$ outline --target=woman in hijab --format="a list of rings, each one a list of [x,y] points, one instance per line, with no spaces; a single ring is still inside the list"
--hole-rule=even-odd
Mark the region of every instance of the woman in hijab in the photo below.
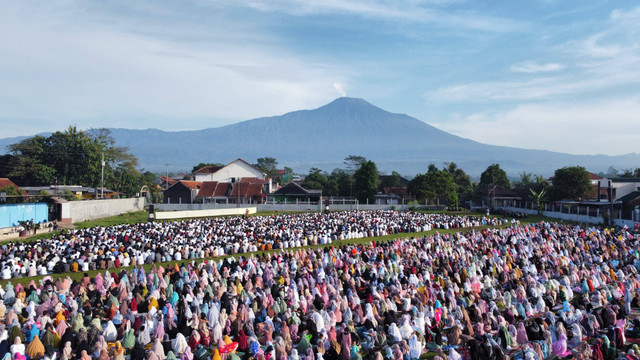
[[[25,346],[22,342],[21,338],[17,335],[14,339],[13,345],[11,345],[10,350],[11,354],[15,359],[16,354],[25,355],[25,350],[26,350]]]
[[[111,351],[111,355],[110,355],[113,360],[125,360],[124,353],[125,355],[125,350],[121,343],[119,341],[115,341],[115,346],[112,347]]]
[[[165,351],[160,338],[155,338],[155,340],[154,340],[151,348],[151,352],[155,353],[155,354],[159,360],[165,360],[166,358]]]
[[[324,359],[327,360],[339,360],[341,359],[340,355],[341,351],[341,347],[339,343],[335,340],[334,340],[332,341],[331,341],[329,350],[324,354]]]
[[[39,357],[44,356],[44,347],[41,341],[40,340],[38,335],[36,335],[25,349],[25,354],[31,358],[33,359]]]
[[[7,339],[2,339],[4,340],[0,341],[0,359],[4,358],[5,354],[10,354],[9,351],[9,345]]]
[[[71,343],[72,342],[69,341],[65,342],[61,355],[61,360],[71,360],[72,358],[72,352]]]
[[[136,343],[132,351],[131,352],[130,360],[146,360],[145,357],[145,350],[144,345],[140,343]]]
[[[182,355],[188,347],[188,345],[187,341],[182,333],[178,333],[175,339],[172,340],[172,349],[175,355]]]

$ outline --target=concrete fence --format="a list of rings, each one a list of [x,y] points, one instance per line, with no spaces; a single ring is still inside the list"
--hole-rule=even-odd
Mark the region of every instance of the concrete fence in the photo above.
[[[257,207],[247,207],[239,208],[233,207],[235,208],[219,209],[191,210],[175,211],[170,211],[156,212],[155,215],[156,220],[160,220],[179,219],[188,218],[209,217],[222,216],[245,215],[248,211],[250,215],[257,212]]]
[[[563,220],[576,222],[580,223],[599,224],[603,224],[603,218],[599,217],[575,214],[571,214],[558,212],[548,211],[542,211],[542,215],[548,217]],[[628,226],[630,229],[640,222],[630,220],[620,219],[613,219],[614,224],[621,227]],[[526,209],[515,207],[507,207],[506,209],[511,211],[524,213],[533,215],[537,215],[537,210],[530,209]]]
[[[145,206],[145,198],[139,198],[113,199],[94,200],[74,201],[67,202],[62,204],[62,218],[71,220],[68,222],[78,222],[103,218],[131,212],[144,210]]]
[[[362,204],[338,204],[334,203],[329,206],[330,211],[367,210],[390,210],[394,209],[400,211],[412,209],[442,211],[446,210],[446,206],[428,205],[410,205]],[[287,204],[279,203],[267,203],[254,205],[258,211],[324,211],[326,206],[316,203],[301,203],[291,203]],[[237,209],[237,204],[153,204],[157,212],[174,211],[210,210],[223,209]]]

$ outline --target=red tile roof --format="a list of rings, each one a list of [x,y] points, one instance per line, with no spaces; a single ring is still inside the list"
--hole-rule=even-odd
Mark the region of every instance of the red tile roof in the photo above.
[[[260,184],[268,184],[269,182],[270,181],[266,179],[250,178],[241,178],[239,182],[241,183]]]
[[[249,198],[258,197],[262,197],[266,196],[262,192],[262,185],[260,184],[237,182],[233,187],[231,193],[229,197],[231,198],[238,197]]]
[[[589,176],[590,180],[602,180],[603,178],[604,177],[598,176],[600,175],[594,174],[589,172]]]
[[[170,177],[161,176],[160,178],[161,182],[168,182],[168,183],[170,186],[176,183],[177,181]]]
[[[407,194],[407,188],[405,187],[386,187],[383,189],[383,193],[386,194],[405,195]]]
[[[205,181],[200,188],[197,197],[224,197],[228,194],[231,184],[227,183],[222,183],[214,181]]]
[[[194,174],[211,174],[216,172],[222,168],[222,166],[206,166],[194,171],[193,175]]]
[[[202,182],[196,181],[190,181],[182,180],[178,182],[189,188],[193,190],[194,189],[198,189],[202,186]]]
[[[0,178],[0,189],[5,188],[3,187],[11,186],[15,189],[17,190],[20,189],[19,187],[8,178]],[[23,196],[28,194],[24,191],[22,191]]]

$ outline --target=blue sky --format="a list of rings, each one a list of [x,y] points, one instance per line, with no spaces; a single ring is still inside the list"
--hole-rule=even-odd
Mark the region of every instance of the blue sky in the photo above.
[[[322,106],[340,96],[359,97],[392,112],[405,113],[457,135],[492,144],[584,154],[609,154],[640,153],[640,5],[635,1],[583,1],[537,0],[521,1],[403,0],[372,1],[354,0],[271,0],[123,1],[96,2],[65,0],[0,2],[0,138],[64,129],[69,125],[89,127],[157,128],[165,130],[186,130],[220,126],[244,120]]]

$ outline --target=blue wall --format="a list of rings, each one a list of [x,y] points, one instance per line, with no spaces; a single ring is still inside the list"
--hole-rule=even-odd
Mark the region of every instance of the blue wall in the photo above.
[[[27,221],[33,219],[35,224],[48,221],[48,207],[47,203],[30,203],[28,204],[6,204],[0,205],[0,228],[17,226],[19,221]]]

